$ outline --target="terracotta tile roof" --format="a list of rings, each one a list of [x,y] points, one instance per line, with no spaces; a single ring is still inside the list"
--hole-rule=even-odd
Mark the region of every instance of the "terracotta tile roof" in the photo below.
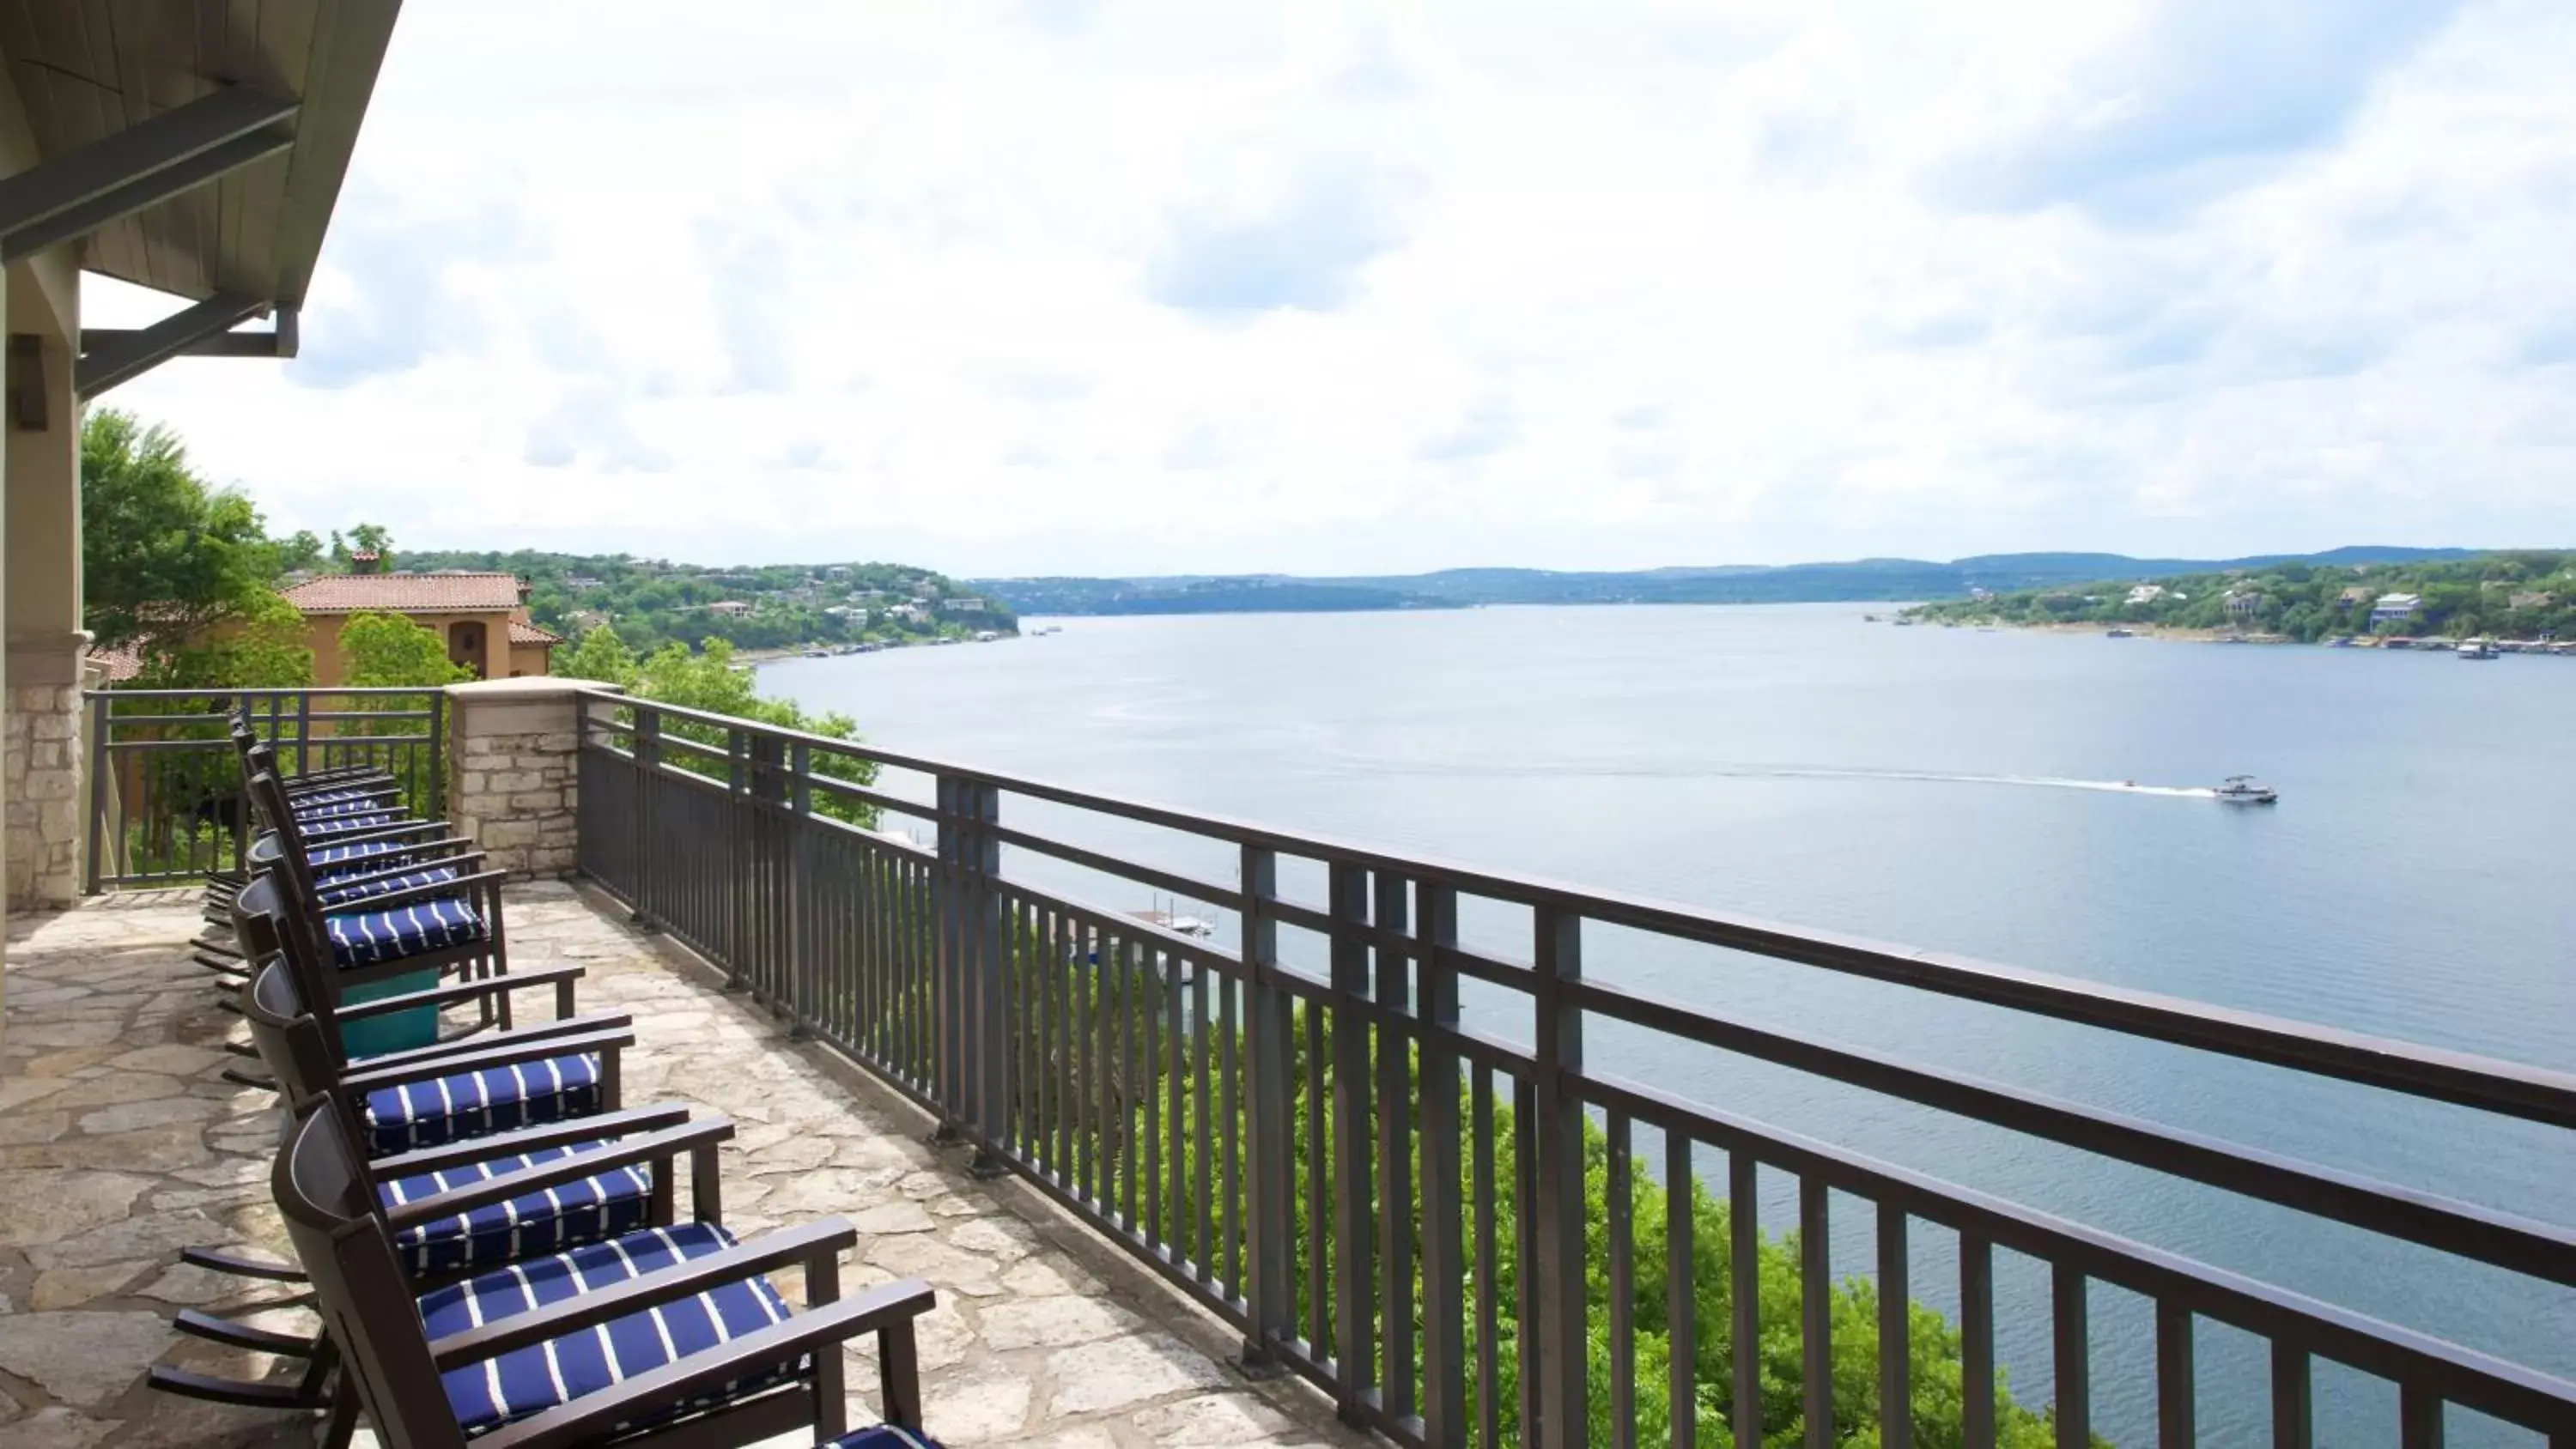
[[[508,625],[508,642],[514,645],[527,644],[555,645],[563,642],[562,637],[529,622],[513,619]]]
[[[93,647],[88,653],[87,659],[102,671],[104,680],[111,684],[128,681],[140,675],[143,661],[131,645],[123,646]]]
[[[331,614],[381,610],[401,613],[436,612],[486,612],[514,610],[519,604],[519,580],[512,574],[500,572],[473,573],[326,575],[285,590],[283,596],[305,614]]]

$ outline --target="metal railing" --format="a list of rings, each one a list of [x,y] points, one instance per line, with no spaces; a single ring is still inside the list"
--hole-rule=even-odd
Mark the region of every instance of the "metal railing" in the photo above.
[[[183,885],[217,872],[239,871],[251,831],[229,719],[246,706],[262,738],[273,743],[288,774],[368,764],[388,771],[401,792],[403,809],[433,819],[444,809],[447,699],[439,688],[247,688],[226,690],[123,689],[85,690],[88,810],[84,890]]]
[[[2576,1122],[2576,1076],[2079,981],[1783,927],[1138,803],[663,705],[586,696],[579,797],[582,870],[784,1016],[922,1104],[985,1170],[1016,1172],[1244,1335],[1246,1363],[1284,1366],[1331,1393],[1342,1416],[1406,1444],[1800,1442],[1813,1449],[1871,1433],[1882,1448],[2094,1443],[2095,1315],[2134,1294],[2153,1326],[2127,1343],[2150,1390],[2154,1440],[2313,1443],[2320,1364],[2368,1377],[2389,1403],[2380,1436],[2428,1449],[2453,1425],[2500,1421],[2576,1449],[2576,1383],[2266,1281],[1773,1124],[1620,1071],[1657,1048],[1729,1055],[2283,1211],[2304,1230],[2428,1250],[2543,1293],[2562,1314],[2576,1285],[2576,1232],[2566,1226],[1614,985],[1585,966],[1637,941],[1727,953],[2078,1030],[2452,1107],[2561,1153]],[[1076,873],[1213,905],[1230,928],[1231,947],[1034,881]],[[1030,815],[1181,842],[1236,867],[1232,884],[1005,821],[1005,797]],[[2051,1402],[2024,1405],[1998,1384],[1998,1338],[2036,1325],[2050,1361]],[[1855,1198],[1865,1210],[1868,1292],[1835,1275],[1836,1225]],[[2202,1385],[2215,1373],[2257,1397],[2213,1436]],[[1766,1238],[1760,1200],[1788,1178],[1797,1231]],[[1841,1335],[1877,1348],[1858,1381],[1829,1373]],[[1911,1300],[1932,1291],[1955,1306],[1933,1345]],[[873,828],[886,815],[925,822],[928,848]],[[2042,1275],[2030,1293],[2004,1293],[1998,1258]],[[880,770],[928,781],[928,800],[874,783]],[[1509,933],[1527,954],[1470,944]]]

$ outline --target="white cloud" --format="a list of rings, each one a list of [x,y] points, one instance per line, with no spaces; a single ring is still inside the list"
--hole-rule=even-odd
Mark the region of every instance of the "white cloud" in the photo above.
[[[2371,541],[2567,543],[2574,522],[2576,113],[2563,99],[2576,13],[2544,0],[2363,9],[2330,3],[1728,7],[1641,1],[1574,7],[1026,3],[994,6],[522,5],[446,0],[406,11],[323,258],[297,363],[176,362],[114,396],[179,427],[212,473],[243,482],[289,527],[381,519],[413,545],[621,548],[707,561],[900,556],[965,573],[1658,564],[2065,546],[2229,553]],[[100,288],[98,321],[135,310]]]

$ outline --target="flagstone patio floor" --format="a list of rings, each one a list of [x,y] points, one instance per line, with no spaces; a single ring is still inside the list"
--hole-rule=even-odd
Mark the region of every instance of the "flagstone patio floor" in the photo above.
[[[1233,1335],[1024,1187],[970,1179],[961,1154],[928,1147],[923,1115],[813,1043],[789,1043],[781,1026],[668,945],[635,933],[607,899],[560,882],[513,887],[506,912],[513,965],[584,964],[581,1010],[631,1012],[640,1044],[624,1068],[627,1104],[679,1101],[739,1124],[723,1156],[726,1222],[741,1233],[840,1213],[859,1233],[842,1278],[848,1289],[908,1276],[928,1279],[941,1302],[920,1328],[929,1431],[948,1445],[1017,1444],[1113,1449],[1367,1443],[1301,1383],[1247,1381],[1228,1361]],[[147,1389],[142,1376],[157,1361],[223,1374],[292,1374],[295,1364],[228,1351],[172,1332],[170,1315],[187,1306],[300,1332],[313,1320],[278,1287],[260,1289],[178,1264],[178,1250],[192,1244],[284,1248],[265,1177],[280,1131],[273,1095],[224,1082],[225,1040],[243,1033],[184,944],[200,929],[194,894],[156,893],[102,898],[66,913],[11,918],[0,1036],[0,1443],[16,1449],[185,1449],[307,1443],[312,1421],[176,1399]],[[853,1423],[872,1419],[873,1357],[852,1353]]]

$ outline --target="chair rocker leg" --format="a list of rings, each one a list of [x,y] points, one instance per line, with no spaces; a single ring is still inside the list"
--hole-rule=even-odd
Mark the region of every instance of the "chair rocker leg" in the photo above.
[[[330,1395],[320,1387],[302,1383],[271,1383],[222,1378],[166,1365],[153,1365],[146,1380],[151,1389],[187,1398],[236,1406],[284,1411],[321,1409],[330,1401]]]
[[[227,1066],[220,1074],[221,1080],[236,1085],[257,1090],[276,1091],[277,1085],[274,1076],[264,1072],[256,1072]]]
[[[290,1358],[310,1359],[323,1350],[321,1337],[282,1333],[236,1322],[193,1309],[183,1309],[175,1317],[173,1325],[178,1331],[197,1338],[249,1351]]]
[[[295,1265],[244,1256],[222,1249],[191,1247],[180,1250],[180,1261],[184,1264],[224,1274],[261,1280],[301,1284],[308,1281],[305,1273]]]

